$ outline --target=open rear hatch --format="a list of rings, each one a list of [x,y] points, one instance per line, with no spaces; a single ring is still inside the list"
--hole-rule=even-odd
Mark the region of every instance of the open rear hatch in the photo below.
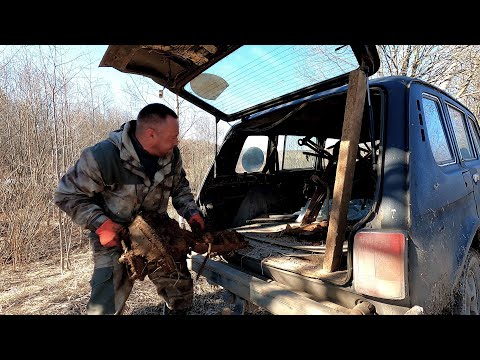
[[[110,45],[102,58],[100,66],[111,67],[123,72],[147,76],[163,87],[184,98],[222,120],[232,121],[271,107],[347,83],[349,72],[361,66],[369,77],[378,70],[380,61],[374,45],[242,45]],[[302,69],[301,64],[307,64],[312,70],[312,74],[301,74]]]

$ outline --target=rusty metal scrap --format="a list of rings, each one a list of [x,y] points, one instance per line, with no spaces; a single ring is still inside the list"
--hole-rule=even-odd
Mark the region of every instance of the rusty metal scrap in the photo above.
[[[183,59],[187,59],[199,66],[204,64],[209,61],[208,55],[216,53],[217,47],[213,45],[177,45],[173,46],[169,45],[143,45],[144,48],[151,50],[162,52],[167,52],[171,54],[179,57]]]
[[[233,230],[226,230],[212,233],[213,239],[211,243],[211,254],[225,254],[237,249],[245,248],[248,242],[243,235]],[[202,237],[202,241],[195,243],[193,250],[198,253],[203,254],[207,252],[209,243],[205,242]]]
[[[309,236],[314,234],[319,235],[319,239],[320,239],[326,236],[328,228],[328,222],[324,220],[320,222],[305,225],[301,225],[297,227],[291,227],[288,223],[285,228],[281,233],[281,235],[292,235]]]
[[[131,279],[143,280],[145,276],[154,271],[161,271],[165,273],[172,273],[177,271],[177,263],[186,260],[187,255],[192,250],[199,254],[207,253],[210,244],[212,254],[226,254],[246,246],[248,242],[242,235],[234,231],[212,231],[208,237],[180,228],[178,222],[168,217],[154,213],[137,216],[128,228],[128,239],[122,241],[124,252],[119,261],[126,264]]]

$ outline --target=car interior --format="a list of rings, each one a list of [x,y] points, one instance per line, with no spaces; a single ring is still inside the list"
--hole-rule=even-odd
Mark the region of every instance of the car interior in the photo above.
[[[280,108],[246,120],[235,126],[225,140],[216,159],[216,163],[207,176],[199,199],[200,205],[215,229],[234,229],[243,234],[249,241],[249,246],[237,252],[229,261],[239,263],[265,275],[265,268],[275,268],[313,278],[324,279],[326,275],[321,271],[333,194],[346,100],[346,91]],[[328,277],[346,278],[349,233],[366,222],[374,210],[379,187],[381,154],[381,122],[383,92],[378,88],[370,89],[371,107],[365,102],[350,202],[347,218],[347,227],[341,269]]]

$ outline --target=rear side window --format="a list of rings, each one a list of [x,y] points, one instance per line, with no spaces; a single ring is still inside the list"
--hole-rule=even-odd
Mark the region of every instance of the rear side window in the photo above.
[[[455,136],[460,152],[461,156],[463,160],[471,160],[475,157],[470,140],[468,135],[466,123],[464,113],[448,104],[447,105],[452,124]]]
[[[315,168],[315,156],[310,154],[314,153],[307,145],[299,145],[299,140],[304,138],[303,136],[287,135],[280,135],[278,142],[279,163],[280,169],[284,170],[291,169],[296,169]],[[316,141],[312,137],[311,141],[316,145]]]
[[[436,162],[440,165],[454,162],[451,147],[448,141],[440,109],[438,100],[435,100],[429,97],[423,97],[422,99],[425,122],[427,130],[427,133],[431,149]]]
[[[269,141],[267,136],[249,136],[246,140],[241,151],[237,164],[235,169],[236,173],[249,173],[260,172],[265,165],[266,159],[266,155]]]
[[[479,150],[480,152],[480,136],[478,130],[478,128],[476,122],[472,117],[468,116],[469,121],[471,129],[472,135],[473,133],[473,139],[478,153]]]

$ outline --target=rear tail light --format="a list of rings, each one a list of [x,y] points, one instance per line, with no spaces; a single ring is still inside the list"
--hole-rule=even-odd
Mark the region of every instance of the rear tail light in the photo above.
[[[404,299],[406,294],[406,239],[404,233],[398,232],[360,231],[355,236],[353,246],[353,282],[355,291],[367,295],[388,299]]]

